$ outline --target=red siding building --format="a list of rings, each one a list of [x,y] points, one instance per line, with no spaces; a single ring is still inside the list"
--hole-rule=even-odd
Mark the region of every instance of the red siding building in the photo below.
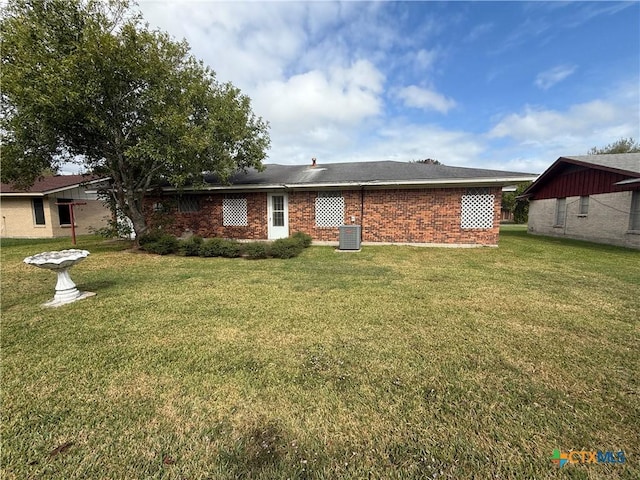
[[[635,248],[640,248],[640,153],[560,157],[521,195],[530,199],[528,231],[535,234],[566,237]]]

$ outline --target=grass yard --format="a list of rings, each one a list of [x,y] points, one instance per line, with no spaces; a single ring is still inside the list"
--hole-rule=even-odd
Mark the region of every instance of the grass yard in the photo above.
[[[498,249],[456,249],[397,247],[365,247],[361,253],[335,253],[332,247],[313,247],[291,260],[207,259],[130,253],[125,245],[82,236],[77,247],[91,250],[91,257],[71,270],[79,289],[97,292],[98,296],[53,310],[38,307],[53,296],[55,274],[22,264],[23,257],[46,250],[69,248],[69,240],[2,241],[1,360],[2,426],[1,475],[2,479],[183,479],[288,478],[607,479],[640,478],[640,252],[572,241],[533,237],[516,228],[504,229]],[[554,449],[625,451],[625,464],[575,464],[559,468],[549,461]]]

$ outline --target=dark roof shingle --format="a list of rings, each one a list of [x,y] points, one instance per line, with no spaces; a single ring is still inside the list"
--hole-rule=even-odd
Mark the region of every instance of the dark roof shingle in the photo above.
[[[450,181],[457,182],[505,179],[514,182],[534,179],[537,175],[526,173],[415,163],[391,161],[337,163],[319,164],[315,166],[307,165],[289,165],[267,164],[262,172],[253,169],[233,175],[229,180],[232,185],[243,186],[268,186],[285,185],[290,186],[333,185],[337,186],[356,183],[374,184],[413,183],[422,183]],[[206,176],[205,181],[212,186],[220,184],[216,176]]]

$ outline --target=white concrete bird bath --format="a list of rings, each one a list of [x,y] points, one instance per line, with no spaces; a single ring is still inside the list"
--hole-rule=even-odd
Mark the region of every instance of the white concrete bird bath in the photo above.
[[[55,295],[53,299],[43,304],[43,306],[50,307],[55,307],[80,300],[95,295],[93,292],[80,292],[70,277],[68,270],[74,265],[86,258],[91,253],[87,250],[69,249],[68,250],[45,252],[24,258],[24,263],[57,272],[57,283],[55,289]]]

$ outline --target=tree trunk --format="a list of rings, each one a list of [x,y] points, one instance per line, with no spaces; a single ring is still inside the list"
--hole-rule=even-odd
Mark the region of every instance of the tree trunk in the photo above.
[[[134,245],[139,247],[139,238],[148,231],[148,226],[143,212],[144,196],[144,192],[136,194],[134,188],[123,189],[121,184],[118,184],[114,190],[117,204],[120,209],[131,221],[135,235]]]
[[[139,244],[139,238],[147,232],[148,228],[145,217],[141,211],[135,206],[129,208],[129,217],[132,223],[135,234],[135,245],[138,246]]]

